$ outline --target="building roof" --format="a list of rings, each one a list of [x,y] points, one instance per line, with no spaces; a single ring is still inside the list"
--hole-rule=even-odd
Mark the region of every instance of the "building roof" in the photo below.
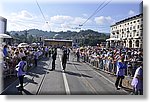
[[[1,16],[0,15],[0,20],[5,21],[7,21],[7,19]]]
[[[115,23],[116,24],[109,26],[112,27],[119,24],[124,23],[127,21],[133,20],[137,18],[141,18],[140,17],[142,18],[143,16],[142,12],[141,14],[128,18]]]
[[[65,42],[72,42],[72,40],[68,40],[60,39],[44,39],[44,41],[52,41]]]

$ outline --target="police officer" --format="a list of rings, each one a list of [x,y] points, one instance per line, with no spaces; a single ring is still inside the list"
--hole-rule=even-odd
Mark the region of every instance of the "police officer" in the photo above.
[[[52,67],[51,71],[55,70],[55,62],[57,54],[57,48],[54,48],[52,52]]]
[[[68,56],[67,58],[67,49],[65,49],[63,50],[62,61],[63,71],[65,71],[67,60]]]

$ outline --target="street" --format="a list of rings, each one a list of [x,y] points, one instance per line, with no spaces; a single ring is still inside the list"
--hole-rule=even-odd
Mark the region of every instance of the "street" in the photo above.
[[[24,91],[21,93],[19,93],[16,87],[19,83],[18,79],[10,85],[5,89],[3,90],[2,94],[7,95],[17,95],[21,94],[26,95],[73,95],[127,95],[131,94],[129,92],[124,90],[123,88],[119,90],[116,90],[114,83],[115,83],[115,76],[111,75],[108,74],[98,70],[96,70],[91,66],[86,63],[82,62],[78,62],[77,63],[76,58],[74,55],[70,54],[70,58],[66,66],[66,70],[64,73],[62,70],[61,59],[62,51],[59,49],[57,50],[56,67],[54,71],[50,71],[50,70],[52,66],[51,64],[52,60],[51,58],[43,58],[42,60],[38,61],[38,66],[29,70],[27,74],[24,79]]]

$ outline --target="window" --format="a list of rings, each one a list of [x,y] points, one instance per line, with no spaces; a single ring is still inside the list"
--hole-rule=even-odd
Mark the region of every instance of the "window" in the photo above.
[[[137,29],[139,29],[139,25],[137,25]]]
[[[132,37],[132,34],[130,32],[130,37]]]
[[[138,23],[140,20],[137,20]]]
[[[138,31],[136,36],[139,36],[139,32]]]
[[[133,22],[136,23],[136,21]]]
[[[140,35],[143,36],[143,32],[141,30]]]
[[[132,27],[130,27],[130,30],[132,30]]]
[[[133,34],[133,38],[135,35],[135,31]]]
[[[135,26],[133,26],[133,29],[135,29]]]
[[[132,24],[132,22],[129,23]]]
[[[139,47],[139,40],[136,40],[136,47]]]

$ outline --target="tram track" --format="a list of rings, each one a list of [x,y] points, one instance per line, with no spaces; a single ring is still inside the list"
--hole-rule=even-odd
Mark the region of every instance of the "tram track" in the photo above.
[[[83,72],[82,74],[80,70],[79,71],[77,67],[73,62],[72,64],[74,67],[74,69],[75,67],[81,77],[81,79],[87,87],[89,87],[91,92],[95,95],[98,95],[98,93],[91,83],[88,81],[88,79],[83,76]],[[74,59],[73,58],[73,60],[74,60]]]
[[[38,95],[40,92],[43,84],[46,76],[49,72],[47,71],[43,76],[41,80],[40,84],[37,90],[35,95]],[[51,60],[48,61],[50,61],[47,67],[47,69],[48,71],[51,64]]]

